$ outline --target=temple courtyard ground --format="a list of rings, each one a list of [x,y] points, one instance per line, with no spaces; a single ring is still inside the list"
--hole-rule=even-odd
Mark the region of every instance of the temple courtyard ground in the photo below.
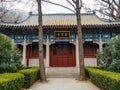
[[[78,81],[73,78],[48,78],[48,82],[44,83],[38,82],[40,81],[37,82],[28,89],[26,90],[101,90],[99,88],[89,81],[88,80],[86,81]]]

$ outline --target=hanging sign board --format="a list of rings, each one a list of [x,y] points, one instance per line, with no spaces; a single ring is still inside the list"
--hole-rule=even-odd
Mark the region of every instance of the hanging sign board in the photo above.
[[[54,31],[54,38],[69,38],[70,36],[70,31]]]

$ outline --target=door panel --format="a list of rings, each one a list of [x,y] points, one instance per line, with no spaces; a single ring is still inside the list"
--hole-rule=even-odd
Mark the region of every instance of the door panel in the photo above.
[[[99,48],[97,44],[93,43],[84,43],[84,57],[87,58],[95,58],[97,53],[97,49]]]
[[[50,66],[58,67],[62,67],[75,66],[75,54],[74,56],[75,52],[75,46],[71,44],[55,44],[51,46],[50,49]]]

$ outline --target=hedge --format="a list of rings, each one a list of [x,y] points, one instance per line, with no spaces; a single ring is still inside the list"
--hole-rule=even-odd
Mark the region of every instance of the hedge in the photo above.
[[[18,71],[23,74],[24,74],[24,79],[25,79],[23,87],[25,88],[29,88],[34,82],[40,78],[39,75],[40,77],[40,69],[37,67],[33,67],[31,68],[25,69]]]
[[[120,73],[111,72],[105,71],[99,69],[93,68],[86,68],[86,73],[87,71],[88,75],[93,83],[97,85],[97,86],[103,90],[120,90]]]
[[[0,90],[21,90],[22,87],[24,83],[24,75],[19,73],[3,73],[5,74],[0,74]]]

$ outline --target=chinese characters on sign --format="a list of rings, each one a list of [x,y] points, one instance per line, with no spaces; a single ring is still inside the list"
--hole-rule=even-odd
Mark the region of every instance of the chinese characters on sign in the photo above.
[[[57,38],[69,38],[70,36],[70,31],[54,31],[54,37]]]

